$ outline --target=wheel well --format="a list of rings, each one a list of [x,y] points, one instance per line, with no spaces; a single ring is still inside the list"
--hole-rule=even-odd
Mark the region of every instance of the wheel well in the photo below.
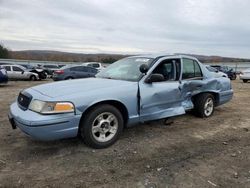
[[[96,103],[89,107],[83,112],[80,122],[79,126],[80,128],[81,123],[83,120],[85,115],[95,107],[101,105],[108,104],[113,106],[117,108],[121,113],[123,117],[125,127],[128,121],[128,111],[125,105],[122,103],[118,101],[112,100],[106,100],[108,101],[103,101]]]
[[[196,99],[195,98],[199,95],[206,93],[211,94],[214,96],[215,101],[215,105],[216,107],[219,103],[219,94],[214,92],[204,92],[200,93],[196,95],[195,94],[192,98],[192,101]]]

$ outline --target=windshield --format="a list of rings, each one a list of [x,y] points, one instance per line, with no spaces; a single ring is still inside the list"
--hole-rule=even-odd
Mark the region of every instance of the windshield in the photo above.
[[[114,79],[132,81],[137,81],[140,79],[141,73],[139,69],[139,67],[143,64],[151,65],[149,64],[154,60],[150,58],[138,57],[131,57],[133,58],[128,58],[122,59],[112,64],[102,71],[95,76],[98,78],[103,78]]]

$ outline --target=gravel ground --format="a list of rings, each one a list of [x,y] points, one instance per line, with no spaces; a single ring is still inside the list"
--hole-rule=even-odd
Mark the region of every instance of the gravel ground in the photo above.
[[[229,103],[217,108],[213,116],[207,119],[201,119],[189,114],[174,118],[172,124],[166,125],[158,121],[126,129],[116,144],[106,149],[94,150],[85,146],[80,139],[76,138],[50,142],[41,142],[30,139],[19,130],[12,130],[8,121],[7,115],[10,104],[22,89],[35,85],[48,82],[31,82],[27,81],[11,82],[5,86],[0,86],[0,187],[102,187],[106,188],[135,187],[165,187],[246,187],[250,187],[250,107],[248,103],[250,94],[250,83],[243,84],[241,81],[237,80],[232,82],[235,93],[233,100]]]

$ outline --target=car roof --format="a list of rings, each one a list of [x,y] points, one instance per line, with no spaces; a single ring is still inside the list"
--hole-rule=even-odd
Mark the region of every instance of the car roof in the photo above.
[[[198,59],[192,56],[190,56],[182,54],[166,54],[156,53],[154,54],[148,54],[142,55],[130,56],[130,58],[134,58],[132,57],[139,58],[150,58],[157,59],[166,57],[166,58],[170,57],[168,58],[188,58],[198,60]]]

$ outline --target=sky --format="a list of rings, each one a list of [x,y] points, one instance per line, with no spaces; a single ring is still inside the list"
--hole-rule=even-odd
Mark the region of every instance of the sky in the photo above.
[[[0,42],[12,50],[52,50],[81,53],[106,53],[129,54],[156,53],[186,53],[208,55],[216,55],[234,57],[250,58],[250,0],[167,0],[101,0],[0,0]]]

